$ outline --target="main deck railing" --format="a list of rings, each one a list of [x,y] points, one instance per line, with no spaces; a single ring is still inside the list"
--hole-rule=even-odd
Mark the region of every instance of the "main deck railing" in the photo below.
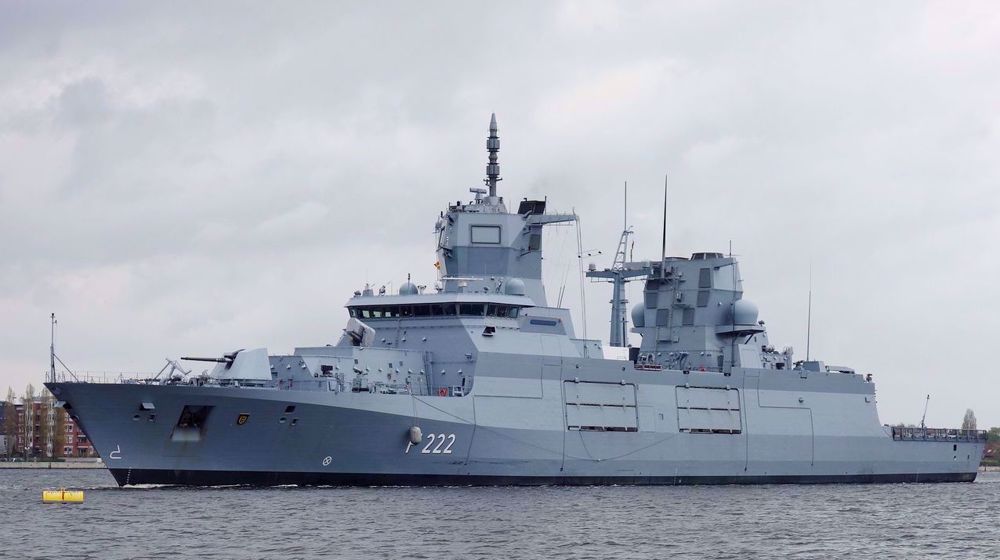
[[[74,372],[57,372],[55,375],[56,382],[102,383],[145,383],[155,378],[156,374],[148,372],[123,372],[101,371],[78,371]],[[50,380],[50,375],[46,373],[46,380]]]
[[[901,441],[940,441],[947,442],[951,441],[956,442],[984,442],[987,438],[987,432],[982,430],[948,429],[892,426],[892,436],[894,440]]]

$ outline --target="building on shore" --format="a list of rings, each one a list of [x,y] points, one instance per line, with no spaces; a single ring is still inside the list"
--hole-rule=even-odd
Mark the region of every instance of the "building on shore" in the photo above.
[[[9,439],[6,428],[7,424],[6,419],[6,415],[7,405],[6,401],[0,401],[0,457],[4,457],[8,456],[8,439]]]
[[[61,457],[96,457],[97,454],[90,440],[76,422],[60,408],[60,410],[65,416],[65,435]]]
[[[22,399],[20,403],[1,403],[0,410],[4,411],[0,419],[0,454],[6,457],[14,456],[29,459],[43,459],[77,457],[96,457],[97,455],[88,437],[76,423],[56,402],[47,392],[41,396]]]

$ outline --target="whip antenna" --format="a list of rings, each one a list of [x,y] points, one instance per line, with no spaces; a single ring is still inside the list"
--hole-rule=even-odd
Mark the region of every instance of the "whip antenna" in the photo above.
[[[812,265],[810,262],[809,275],[809,284],[807,306],[807,338],[806,361],[810,360],[811,325],[811,308],[812,286]]]
[[[668,174],[665,174],[664,185],[663,207],[662,224],[661,258],[661,278],[665,273],[666,246],[667,236],[667,205],[668,183]]]

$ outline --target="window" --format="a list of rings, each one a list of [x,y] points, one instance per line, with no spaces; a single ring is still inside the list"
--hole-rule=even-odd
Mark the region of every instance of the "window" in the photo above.
[[[528,251],[537,251],[541,249],[542,237],[540,233],[533,233],[529,235]]]
[[[438,304],[433,306],[432,307],[432,314],[436,316],[442,315],[445,316],[453,316],[457,315],[457,304]]]
[[[487,315],[492,317],[513,318],[518,318],[520,307],[500,304],[489,304],[487,307]]]
[[[501,230],[500,226],[481,226],[473,225],[471,228],[471,242],[474,244],[501,244]]]
[[[399,318],[440,316],[481,316],[485,315],[517,319],[520,307],[516,306],[498,304],[472,303],[446,303],[444,304],[431,304],[396,306],[385,306],[357,308],[351,308],[351,316],[366,319]]]
[[[473,303],[463,303],[459,305],[459,314],[465,316],[483,316],[485,309],[485,305],[480,303],[479,304]]]
[[[658,292],[654,291],[644,291],[644,303],[646,309],[653,309],[657,308],[658,302]]]
[[[701,268],[699,276],[699,288],[711,288],[712,284],[712,275],[711,273],[712,269],[708,268]]]
[[[670,309],[657,309],[656,318],[656,326],[665,327],[670,325]]]
[[[695,310],[692,308],[687,308],[683,310],[682,323],[683,326],[693,326],[695,317]]]
[[[705,307],[708,305],[710,290],[700,290],[697,295],[697,307]]]

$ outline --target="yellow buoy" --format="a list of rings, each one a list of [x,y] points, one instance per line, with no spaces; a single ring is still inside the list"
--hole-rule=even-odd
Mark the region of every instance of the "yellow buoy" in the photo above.
[[[58,489],[60,490],[44,490],[42,493],[42,499],[43,503],[84,503],[84,491]]]

